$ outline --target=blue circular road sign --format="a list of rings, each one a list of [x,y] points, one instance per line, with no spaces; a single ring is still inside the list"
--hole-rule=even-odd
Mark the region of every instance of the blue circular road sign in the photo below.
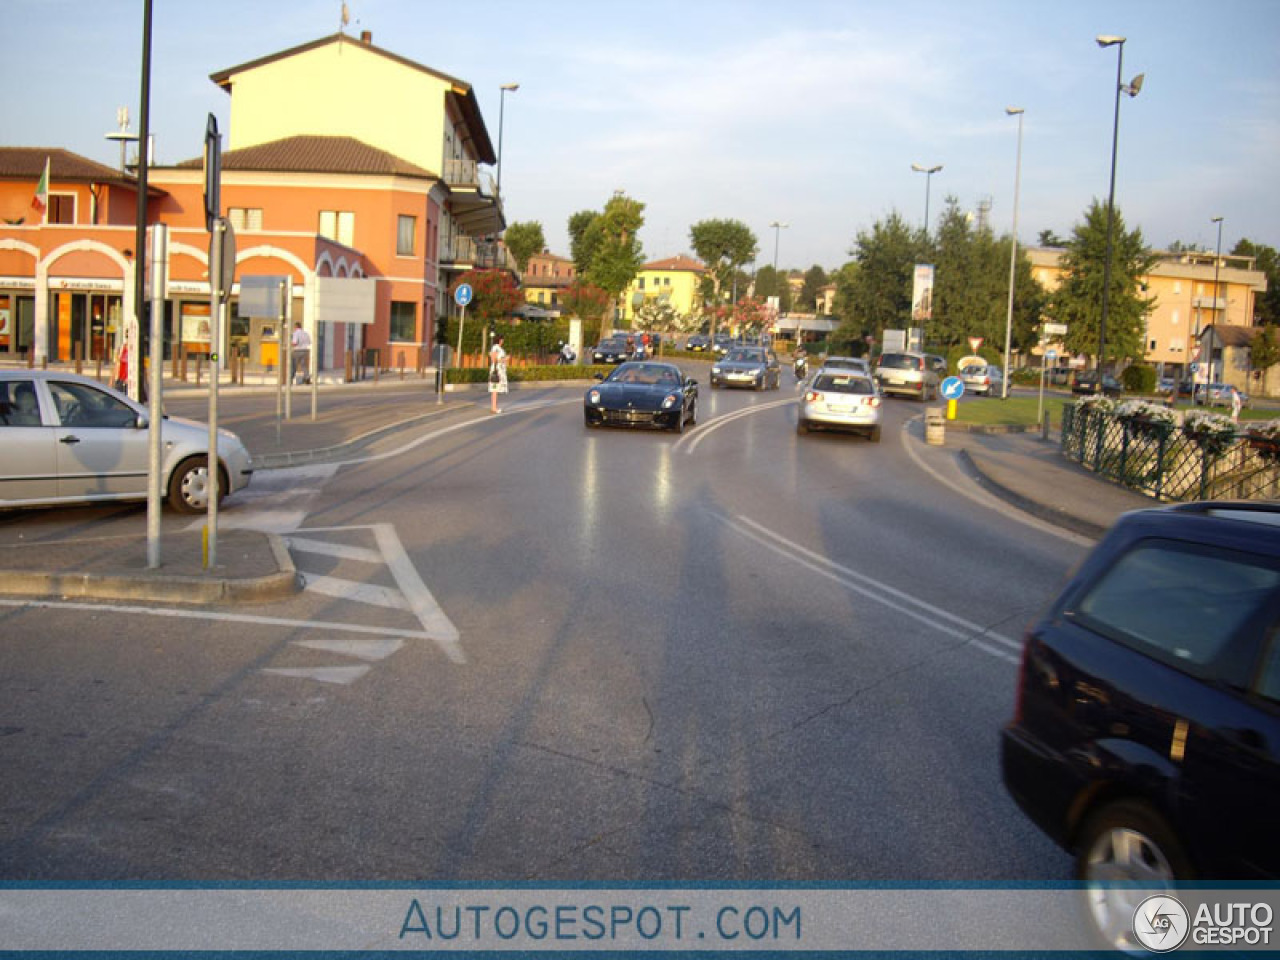
[[[1048,349],[1045,354],[1047,360],[1051,361],[1056,360],[1058,355],[1056,350],[1052,349]]]
[[[959,377],[953,376],[949,376],[941,383],[941,392],[944,399],[951,400],[959,399],[964,393],[964,383]]]
[[[456,288],[454,296],[455,301],[459,306],[464,307],[468,305],[473,298],[473,292],[472,288],[469,284],[463,283]]]

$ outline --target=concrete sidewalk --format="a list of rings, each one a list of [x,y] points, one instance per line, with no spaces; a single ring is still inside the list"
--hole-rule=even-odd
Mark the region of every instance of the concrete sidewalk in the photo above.
[[[219,532],[218,567],[205,569],[199,532],[164,533],[161,544],[162,568],[148,570],[146,537],[52,539],[6,549],[0,574],[0,595],[47,598],[142,599],[165,603],[258,602],[283,597],[299,589],[291,557],[281,539],[271,533],[235,531]],[[219,425],[237,433],[252,453],[256,470],[349,457],[385,437],[436,422],[443,424],[490,416],[484,387],[435,395],[434,379],[393,378],[375,384],[323,384],[317,392],[316,417],[311,419],[311,392],[295,389],[292,420],[279,415],[274,386],[219,388]],[[1039,433],[978,433],[949,422],[943,446],[926,446],[920,424],[914,424],[908,440],[921,458],[1042,520],[1095,540],[1124,512],[1154,506],[1156,502],[1102,479],[1062,457],[1056,442],[1041,440]],[[171,415],[207,420],[207,390],[166,384],[165,409]],[[540,400],[568,385],[512,385],[519,400]]]

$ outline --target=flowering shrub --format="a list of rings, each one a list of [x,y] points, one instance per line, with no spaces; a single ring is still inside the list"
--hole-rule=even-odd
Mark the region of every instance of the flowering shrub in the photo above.
[[[1123,420],[1134,421],[1166,427],[1173,427],[1177,425],[1177,415],[1166,406],[1139,399],[1131,399],[1123,402],[1115,409],[1116,416]]]
[[[1078,410],[1110,414],[1115,411],[1116,405],[1114,399],[1099,393],[1083,395],[1074,402]]]
[[[1274,419],[1269,421],[1250,423],[1248,430],[1249,435],[1266,440],[1280,442],[1280,419]]]
[[[1219,455],[1225,452],[1236,439],[1236,425],[1229,417],[1199,409],[1193,409],[1184,414],[1182,427],[1184,434],[1206,452],[1212,455]]]

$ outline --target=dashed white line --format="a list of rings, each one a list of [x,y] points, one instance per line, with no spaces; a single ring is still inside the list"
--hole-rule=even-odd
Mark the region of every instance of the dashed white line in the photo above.
[[[997,658],[1016,664],[1020,660],[1012,651],[1021,651],[1022,644],[910,595],[887,584],[848,568],[768,529],[747,517],[741,516],[731,519],[712,514],[737,532],[785,558],[937,631],[970,644]]]

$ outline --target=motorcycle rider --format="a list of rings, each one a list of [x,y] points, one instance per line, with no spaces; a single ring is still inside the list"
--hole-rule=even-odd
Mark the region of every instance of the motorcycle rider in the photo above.
[[[794,373],[797,380],[803,379],[807,372],[807,352],[802,343],[798,343],[794,355]]]

